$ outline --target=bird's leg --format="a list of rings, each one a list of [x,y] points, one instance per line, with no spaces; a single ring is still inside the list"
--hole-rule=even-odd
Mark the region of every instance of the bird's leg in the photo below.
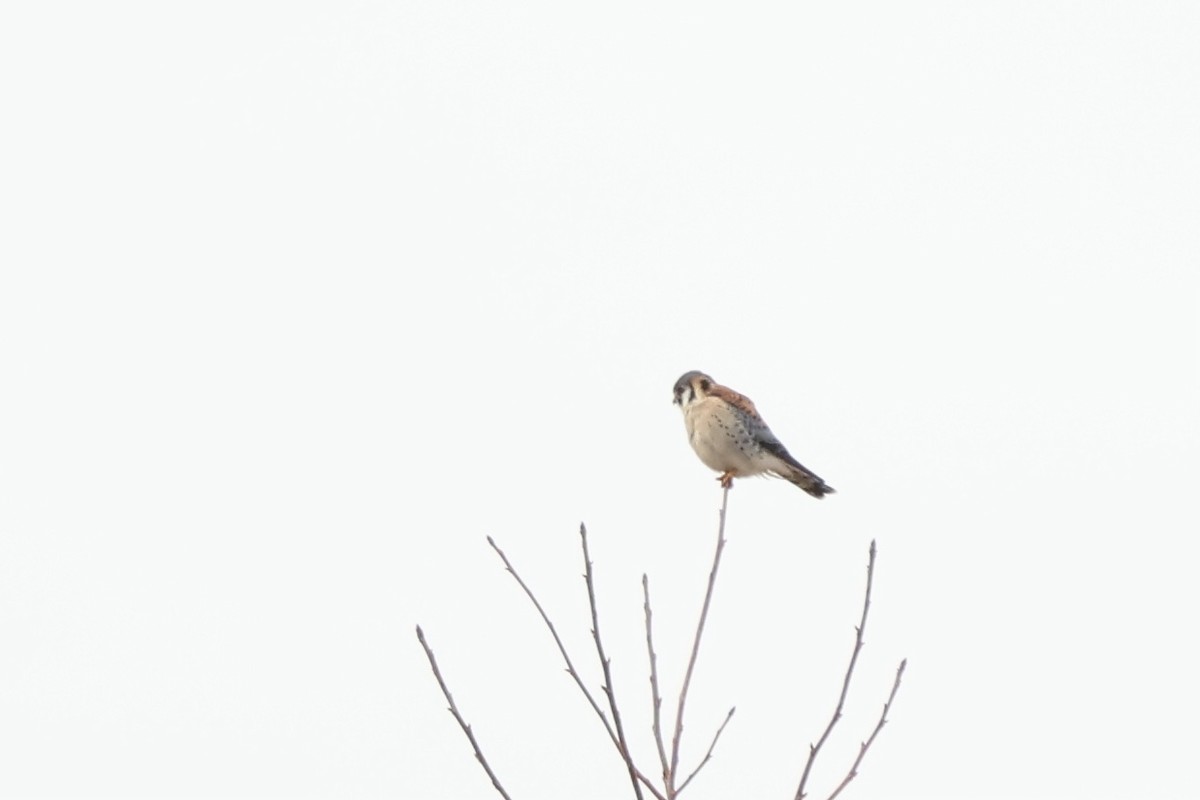
[[[731,470],[726,470],[722,475],[717,478],[723,488],[728,489],[732,487],[732,484],[735,473]]]

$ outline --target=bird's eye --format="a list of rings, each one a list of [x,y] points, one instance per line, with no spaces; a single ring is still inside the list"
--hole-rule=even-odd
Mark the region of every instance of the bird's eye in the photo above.
[[[703,391],[708,391],[710,387],[710,382],[707,380],[701,380],[699,383],[700,389]]]

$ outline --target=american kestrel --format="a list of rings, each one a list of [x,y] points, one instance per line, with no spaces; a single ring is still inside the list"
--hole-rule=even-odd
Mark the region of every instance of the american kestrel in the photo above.
[[[702,462],[710,468],[722,473],[719,479],[723,487],[730,488],[734,477],[769,474],[784,478],[818,499],[835,490],[793,458],[764,422],[750,399],[729,388],[716,383],[710,376],[698,371],[690,371],[681,376],[674,386],[674,403],[681,407],[690,444]]]

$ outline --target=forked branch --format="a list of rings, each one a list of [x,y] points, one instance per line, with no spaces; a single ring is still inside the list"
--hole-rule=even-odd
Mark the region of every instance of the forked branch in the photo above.
[[[568,673],[573,679],[604,726],[609,737],[621,757],[638,781],[650,791],[659,800],[668,800],[633,763],[627,749],[611,723],[578,673],[554,625],[535,596],[517,572],[505,554],[496,544],[492,537],[488,536],[487,541],[504,563],[507,571],[511,574],[533,604],[550,632],[566,664]]]
[[[661,724],[661,706],[662,700],[658,682],[657,659],[653,644],[652,625],[652,611],[649,598],[648,577],[643,575],[643,585],[646,637],[650,668],[650,679],[653,709],[652,729],[661,765],[664,784],[672,793],[668,798],[673,798],[679,795],[711,759],[715,747],[722,733],[734,714],[736,708],[731,708],[716,731],[703,759],[681,784],[676,789],[672,776],[672,770],[665,747]]]
[[[856,628],[855,643],[835,710],[821,736],[816,743],[811,745],[803,773],[794,800],[803,800],[806,795],[805,789],[814,763],[818,754],[842,715],[849,688],[858,657],[863,647],[864,637],[871,601],[871,596],[876,555],[876,542],[872,540],[870,547],[863,607],[860,622]],[[857,768],[876,735],[886,721],[886,714],[898,688],[906,661],[902,662],[897,672],[896,679],[880,720],[871,736],[861,747],[859,754],[847,776],[830,797],[834,797],[855,777]]]
[[[702,759],[687,777],[680,782],[679,763],[685,708],[713,595],[725,542],[725,528],[729,489],[725,486],[720,509],[715,552],[683,682],[678,697],[673,734],[669,750],[666,744],[661,717],[662,700],[654,641],[648,577],[643,575],[643,588],[646,642],[649,659],[653,714],[652,728],[663,778],[661,791],[638,769],[631,755],[614,689],[611,665],[601,637],[592,563],[589,551],[586,528],[581,524],[580,532],[591,621],[591,630],[604,679],[603,690],[606,696],[611,719],[584,682],[569,655],[553,623],[536,597],[492,538],[487,536],[488,542],[538,612],[551,635],[566,665],[566,670],[599,719],[627,769],[636,798],[642,800],[643,787],[657,800],[675,800],[711,759],[718,741],[735,712],[732,707],[717,729]],[[877,545],[873,540],[870,547],[865,592],[860,622],[855,628],[855,641],[836,706],[819,739],[811,746],[794,800],[805,800],[808,781],[816,758],[842,716],[858,657],[864,645],[864,636],[870,608]],[[417,635],[451,712],[473,748],[475,756],[502,797],[510,799],[483,754],[470,727],[459,712],[419,625]],[[865,756],[886,723],[906,667],[905,660],[898,667],[890,693],[874,728],[860,747],[850,769],[827,799],[835,800],[856,776]]]

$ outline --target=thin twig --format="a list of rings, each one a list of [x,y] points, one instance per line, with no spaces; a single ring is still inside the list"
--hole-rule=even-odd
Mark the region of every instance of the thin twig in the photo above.
[[[653,644],[652,631],[652,615],[648,585],[648,576],[643,574],[642,581],[643,587],[646,636],[650,668],[650,683],[652,692],[653,714],[652,729],[661,764],[664,786],[667,785],[670,768],[661,729],[661,708],[662,700],[658,683],[657,660]]]
[[[449,705],[449,709],[470,742],[474,750],[475,756],[485,771],[495,788],[505,800],[511,800],[484,756],[472,731],[470,726],[464,719],[458,710],[450,692],[440,672],[433,652],[427,643],[422,630],[418,624],[416,631],[418,639],[426,654],[435,677]]]
[[[611,724],[592,694],[587,688],[574,666],[554,625],[535,596],[514,568],[504,553],[489,535],[486,540],[503,561],[507,570],[513,577],[536,608],[550,632],[567,666],[567,671],[602,722],[612,742],[624,761],[625,753]],[[665,796],[639,771],[635,769],[635,773],[640,781],[660,800],[666,800]]]
[[[554,626],[538,600],[513,567],[502,550],[496,544],[492,537],[488,536],[487,541],[504,562],[506,569],[514,578],[532,602],[550,631],[566,664],[568,674],[573,678],[606,728],[615,745],[619,745],[614,732],[608,719],[582,681]]]
[[[717,730],[703,759],[676,790],[676,796],[682,792],[705,765],[711,759],[713,751],[721,734],[731,719],[735,711],[735,707],[731,707],[725,718]]]
[[[805,787],[817,755],[836,724],[841,717],[856,662],[864,642],[863,637],[867,621],[873,581],[873,572],[876,555],[876,544],[873,539],[870,546],[866,586],[863,609],[859,625],[855,627],[856,635],[855,644],[845,676],[838,702],[832,717],[820,738],[814,745],[810,745],[810,752],[794,800],[802,800],[806,796]]]
[[[720,511],[717,542],[712,569],[711,569],[706,592],[694,639],[691,653],[678,701],[670,764],[669,777],[666,787],[668,797],[673,798],[677,793],[674,784],[678,768],[680,741],[682,736],[684,712],[688,690],[690,685],[713,592],[722,552],[726,542],[724,534],[729,487],[725,487]]]
[[[903,659],[898,667],[893,685],[888,698],[884,705],[880,718],[868,739],[860,745],[860,750],[847,775],[829,797],[828,800],[834,800],[841,792],[857,775],[857,771],[866,753],[887,721],[887,714],[897,693],[908,660]]]
[[[592,622],[592,632],[605,681],[603,689],[608,699],[621,754],[626,764],[633,789],[638,800],[644,800],[637,776],[637,769],[634,765],[625,735],[615,695],[615,690],[610,668],[610,661],[603,648],[598,618],[598,612],[593,579],[593,568],[588,547],[586,527],[581,522],[580,529],[581,543],[585,565],[585,577]]]

